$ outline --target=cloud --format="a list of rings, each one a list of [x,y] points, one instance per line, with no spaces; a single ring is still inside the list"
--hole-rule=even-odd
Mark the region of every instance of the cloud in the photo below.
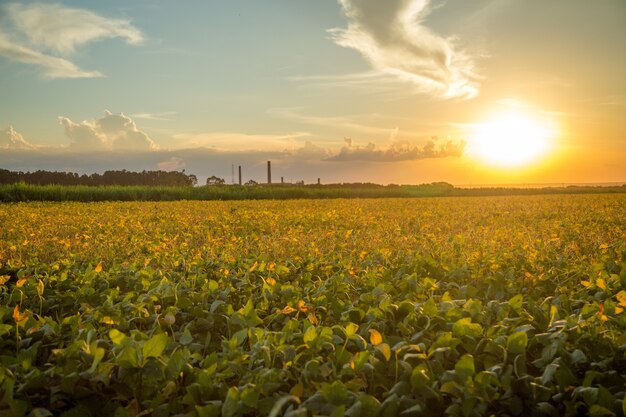
[[[416,146],[407,142],[394,142],[390,146],[382,148],[377,148],[375,144],[371,142],[364,146],[354,145],[352,139],[345,138],[346,145],[342,147],[338,153],[325,159],[328,161],[359,161],[382,162],[394,162],[435,158],[458,157],[462,155],[465,147],[465,141],[456,142],[449,140],[441,142],[435,137],[427,142],[423,147]]]
[[[281,134],[252,134],[233,132],[210,132],[206,133],[185,133],[175,134],[173,137],[178,141],[177,148],[210,148],[223,151],[261,150],[274,152],[281,151],[286,148],[291,148],[295,145],[298,138],[310,136],[308,132],[297,132]]]
[[[19,30],[26,34],[32,44],[63,55],[68,55],[76,51],[76,47],[93,41],[111,38],[121,38],[132,44],[139,44],[144,40],[141,32],[126,20],[105,18],[87,10],[69,8],[56,4],[44,4],[40,3],[26,4],[13,3],[6,6],[7,14]]]
[[[178,171],[183,169],[186,165],[185,161],[179,157],[173,156],[163,161],[158,163],[157,164],[157,169],[165,171]]]
[[[31,150],[36,147],[29,143],[23,138],[21,134],[16,131],[12,126],[10,126],[0,133],[0,148],[2,149],[27,150]]]
[[[83,71],[67,58],[79,47],[95,41],[114,38],[121,38],[131,45],[140,44],[143,40],[143,34],[127,20],[106,18],[87,10],[71,8],[56,4],[33,3],[29,4],[9,3],[0,9],[6,17],[3,26],[13,29],[9,35],[0,32],[0,54],[12,60],[41,67],[45,78],[86,78],[103,76],[99,71]]]
[[[84,151],[103,150],[114,150],[151,151],[158,150],[158,145],[145,133],[139,130],[133,120],[122,113],[114,114],[109,111],[105,111],[105,115],[102,118],[91,121],[84,121],[80,123],[76,123],[66,117],[59,117],[59,121],[64,128],[66,136],[71,140],[69,147],[74,150]]]
[[[388,134],[396,129],[394,128],[383,128],[361,124],[353,121],[345,117],[334,117],[316,116],[300,114],[296,110],[288,108],[277,108],[268,110],[268,114],[271,116],[290,120],[305,124],[321,126],[342,129],[349,132],[358,132],[370,134]]]
[[[464,52],[455,49],[453,42],[434,33],[423,24],[430,11],[430,0],[338,0],[348,20],[348,27],[344,29],[330,29],[331,37],[338,45],[359,51],[375,70],[395,77],[400,80],[413,83],[419,91],[446,98],[474,98],[479,92],[472,61]]]
[[[171,120],[167,117],[170,116],[176,115],[179,113],[172,111],[167,112],[149,113],[134,113],[130,115],[132,117],[136,119],[141,119],[159,121],[167,121]]]
[[[4,34],[0,32],[0,54],[14,61],[29,64],[37,65],[43,69],[43,76],[50,79],[61,78],[87,78],[102,77],[101,73],[97,71],[83,71],[70,61],[66,59],[45,54],[24,46],[11,42]]]
[[[322,160],[329,156],[329,151],[325,148],[315,144],[307,140],[302,147],[297,148],[292,150],[285,150],[285,153],[290,155],[297,159],[304,160]]]

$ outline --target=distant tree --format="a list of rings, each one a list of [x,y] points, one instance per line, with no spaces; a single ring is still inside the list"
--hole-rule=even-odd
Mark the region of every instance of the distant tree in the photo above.
[[[249,186],[254,186],[258,185],[258,181],[257,183],[256,181],[251,179],[252,180],[247,181],[244,185]]]
[[[213,175],[213,176],[208,177],[206,181],[206,185],[211,185],[209,186],[218,185],[223,185],[225,184],[225,180],[224,179]]]
[[[95,173],[88,176],[84,174],[80,176],[78,174],[69,172],[55,172],[39,170],[34,172],[15,172],[3,169],[0,169],[0,183],[4,184],[21,182],[38,185],[89,185],[93,186],[110,185],[119,185],[126,186],[130,185],[139,186],[192,186],[197,184],[197,178],[194,174],[189,175],[182,172],[173,171],[169,172],[163,171],[150,171],[134,172],[125,170],[117,171],[110,170],[106,171],[102,174]]]

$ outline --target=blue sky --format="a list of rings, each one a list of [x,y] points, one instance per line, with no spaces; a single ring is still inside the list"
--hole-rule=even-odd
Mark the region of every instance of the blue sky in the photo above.
[[[384,183],[414,183],[440,181],[456,183],[599,182],[626,181],[626,80],[626,52],[620,47],[626,40],[626,3],[621,0],[590,2],[583,0],[522,0],[431,1],[421,0],[215,1],[116,1],[4,2],[0,4],[0,150],[0,167],[21,170],[52,169],[91,173],[111,169],[185,169],[201,178],[214,174],[230,180],[231,164],[244,165],[244,175],[262,182],[265,160],[274,161],[275,177],[312,182],[320,177],[326,182],[370,181]],[[500,111],[523,113],[535,122],[553,125],[549,151],[524,166],[492,166],[472,153],[477,127]],[[500,132],[504,142],[508,132]]]

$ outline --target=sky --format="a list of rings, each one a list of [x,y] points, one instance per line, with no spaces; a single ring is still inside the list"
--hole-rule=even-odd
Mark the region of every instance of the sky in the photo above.
[[[151,0],[91,2],[74,0],[37,2],[0,0],[0,168],[27,171],[39,169],[91,173],[113,169],[144,170],[184,170],[203,181],[212,174],[232,182],[232,167],[242,166],[243,179],[266,182],[266,162],[272,161],[274,180],[332,183],[351,182],[414,184],[443,181],[458,185],[483,184],[588,183],[626,182],[626,0],[385,0],[269,0],[187,1]]]

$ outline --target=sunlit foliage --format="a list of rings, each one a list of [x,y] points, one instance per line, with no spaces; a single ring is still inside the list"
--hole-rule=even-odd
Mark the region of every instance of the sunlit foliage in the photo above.
[[[626,368],[626,194],[606,195],[467,198],[200,202],[24,203],[0,205],[0,412],[7,415],[225,416],[256,415],[453,415],[623,415]]]

